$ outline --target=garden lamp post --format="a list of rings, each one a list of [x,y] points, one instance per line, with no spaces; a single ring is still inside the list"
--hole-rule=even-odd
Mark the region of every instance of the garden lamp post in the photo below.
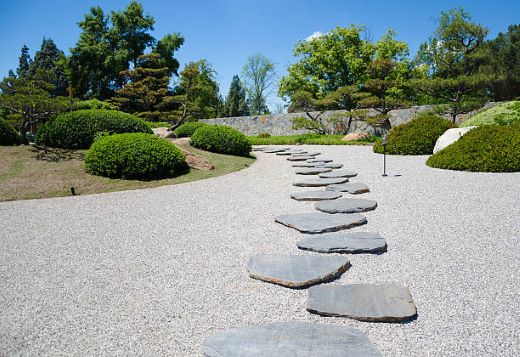
[[[384,163],[383,172],[382,176],[385,177],[387,176],[386,171],[386,150],[388,142],[387,139],[387,135],[385,134],[382,139],[383,150],[384,158]]]

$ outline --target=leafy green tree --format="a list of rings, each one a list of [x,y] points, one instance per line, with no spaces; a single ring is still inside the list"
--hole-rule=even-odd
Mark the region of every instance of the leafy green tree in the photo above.
[[[265,114],[269,112],[266,102],[266,99],[269,94],[270,89],[274,86],[276,77],[275,66],[267,57],[261,54],[256,54],[248,57],[242,71],[249,98],[249,107],[251,114],[255,115],[260,114]]]
[[[29,48],[25,45],[21,48],[21,53],[19,59],[19,63],[18,67],[16,71],[18,77],[21,78],[25,78],[28,76],[30,67],[32,62],[31,57],[30,59]]]
[[[249,110],[246,99],[246,90],[241,81],[238,75],[234,75],[231,83],[228,95],[225,100],[223,112],[223,116],[227,117],[231,117],[244,116],[249,114]]]
[[[169,75],[178,75],[179,62],[174,56],[175,52],[184,44],[184,38],[178,33],[174,33],[165,35],[161,40],[159,40],[153,50],[154,53],[158,53],[161,57],[161,60],[164,64],[169,70]]]
[[[34,59],[30,64],[28,71],[26,75],[30,78],[36,80],[42,80],[52,85],[53,88],[52,93],[55,95],[66,95],[66,89],[68,85],[68,80],[66,74],[66,58],[63,52],[59,50],[53,40],[49,38],[44,38],[40,50],[36,52]]]

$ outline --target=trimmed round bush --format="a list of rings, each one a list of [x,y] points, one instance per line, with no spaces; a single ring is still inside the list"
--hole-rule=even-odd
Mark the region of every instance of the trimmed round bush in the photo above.
[[[6,121],[4,119],[0,118],[0,145],[15,145],[19,143],[19,135],[17,131]]]
[[[207,125],[209,125],[208,124],[201,122],[188,122],[181,125],[174,130],[174,132],[178,138],[185,137],[191,137],[196,130]]]
[[[195,131],[191,138],[191,144],[195,147],[212,152],[235,155],[242,156],[248,156],[251,150],[251,145],[246,136],[237,130],[227,126],[221,125],[205,125]]]
[[[513,125],[520,124],[520,101],[512,101],[510,102],[502,103],[492,107],[473,116],[463,123],[462,123],[461,127],[473,126],[490,125]]]
[[[141,133],[127,133],[104,136],[100,136],[92,145],[85,157],[85,168],[88,173],[112,178],[135,179],[148,180],[166,178],[171,177],[185,169],[185,155],[173,144],[163,139],[158,138],[151,134]]]
[[[36,136],[37,143],[52,147],[72,149],[80,149],[89,148],[98,132],[106,132],[110,134],[139,132],[148,133],[153,133],[144,121],[133,115],[126,113],[112,110],[96,109],[90,109],[88,110],[79,110],[59,115],[56,119],[46,124],[39,129]]]
[[[427,161],[427,165],[432,167],[446,169],[455,170],[485,172],[516,172],[520,171],[520,125],[508,126],[486,125],[474,129],[462,136],[459,140],[433,155]]]
[[[437,139],[448,129],[456,127],[452,122],[441,117],[431,114],[420,114],[407,123],[396,126],[389,131],[387,138],[388,142],[387,147],[387,154],[404,155],[421,155],[432,154]],[[374,153],[383,153],[384,149],[381,140],[377,140],[373,148]]]

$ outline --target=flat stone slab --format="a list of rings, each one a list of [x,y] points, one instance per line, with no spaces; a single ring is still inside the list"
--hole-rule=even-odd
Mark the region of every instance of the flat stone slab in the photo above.
[[[347,192],[353,194],[359,194],[363,193],[370,192],[369,188],[366,184],[354,182],[348,182],[350,183],[336,184],[332,184],[326,187],[326,190],[329,190],[343,192]]]
[[[310,168],[319,167],[326,168],[326,167],[318,165],[319,164],[312,163],[302,162],[299,162],[292,164],[292,167],[303,167]]]
[[[343,213],[349,213],[364,212],[368,211],[373,210],[377,207],[377,202],[372,200],[366,199],[361,199],[345,198],[332,201],[323,202],[319,202],[315,204],[315,209],[323,212],[332,214]]]
[[[313,158],[313,156],[303,155],[292,155],[286,159],[289,161],[305,161]]]
[[[310,156],[314,156],[314,157],[322,154],[319,152],[307,152],[306,155]],[[295,156],[304,155],[301,153],[294,153]]]
[[[295,321],[289,322],[279,322],[223,331],[210,336],[205,339],[202,346],[203,354],[208,357],[294,357],[298,356],[315,357],[341,357],[345,356],[368,357],[382,357],[377,348],[363,332],[357,329],[341,325],[323,324]]]
[[[322,167],[335,169],[339,169],[343,167],[343,164],[331,163],[317,163],[317,166],[315,167]]]
[[[364,232],[335,232],[331,233],[326,233],[315,235],[302,240],[296,243],[299,249],[323,253],[337,253],[352,254],[375,253],[382,253],[387,251],[387,245],[386,240],[376,233]]]
[[[303,151],[283,151],[281,152],[277,152],[276,155],[282,156],[299,155],[307,155],[307,152]],[[310,154],[309,156],[311,156]]]
[[[291,194],[291,198],[300,201],[314,201],[333,200],[342,197],[341,193],[333,191],[319,190],[311,191],[298,192]]]
[[[303,169],[296,170],[295,173],[299,175],[317,175],[323,173],[328,173],[332,171],[332,169],[328,168],[301,168]]]
[[[356,320],[372,322],[398,322],[410,320],[417,316],[417,310],[408,288],[392,284],[373,285],[371,284],[354,284],[352,285],[330,285],[311,288],[308,293],[307,308],[309,312],[325,316],[338,316],[351,318]]]
[[[293,183],[294,186],[301,187],[318,187],[327,186],[335,184],[339,184],[348,182],[349,178],[335,178],[327,179],[316,178],[312,179],[309,179],[304,181]]]
[[[336,170],[336,171],[324,173],[319,176],[321,178],[334,178],[347,177],[349,178],[357,176],[357,173],[353,171],[347,170]]]
[[[305,288],[317,284],[330,281],[340,276],[349,269],[351,265],[347,257],[341,256],[329,256],[291,255],[268,254],[252,256],[249,261],[247,267],[250,277],[256,279],[290,288]]]
[[[268,148],[263,150],[264,153],[273,153],[282,152],[288,150],[288,148]]]
[[[313,163],[328,163],[333,161],[332,159],[324,158],[320,158],[316,159],[314,158],[310,158],[306,160],[308,161],[306,162]]]
[[[329,214],[318,212],[313,212],[311,213],[302,213],[282,215],[275,217],[275,221],[288,227],[293,228],[303,233],[315,234],[338,231],[365,224],[367,222],[365,217],[359,213],[349,214]]]

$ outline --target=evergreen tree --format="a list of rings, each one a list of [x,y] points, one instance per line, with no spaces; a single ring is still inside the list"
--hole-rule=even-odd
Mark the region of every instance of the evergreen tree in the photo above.
[[[44,38],[42,42],[41,49],[37,51],[32,62],[29,67],[28,73],[28,77],[34,80],[43,81],[51,85],[53,89],[52,92],[53,95],[66,95],[66,91],[68,83],[66,72],[66,58],[63,52],[59,50],[54,42],[51,38]]]
[[[31,65],[32,61],[29,54],[29,48],[25,45],[24,45],[21,50],[21,54],[19,58],[19,64],[17,69],[16,72],[19,78],[25,78],[27,77],[29,73],[29,69]]]
[[[175,52],[184,44],[184,38],[178,33],[174,33],[165,35],[161,40],[159,40],[153,50],[154,53],[158,53],[161,57],[161,62],[163,62],[166,67],[168,67],[170,76],[173,74],[178,75],[179,62],[174,56]]]
[[[244,116],[249,115],[249,111],[246,99],[246,91],[238,75],[234,75],[230,86],[229,93],[225,101],[223,111],[223,116],[227,117],[231,117]]]

